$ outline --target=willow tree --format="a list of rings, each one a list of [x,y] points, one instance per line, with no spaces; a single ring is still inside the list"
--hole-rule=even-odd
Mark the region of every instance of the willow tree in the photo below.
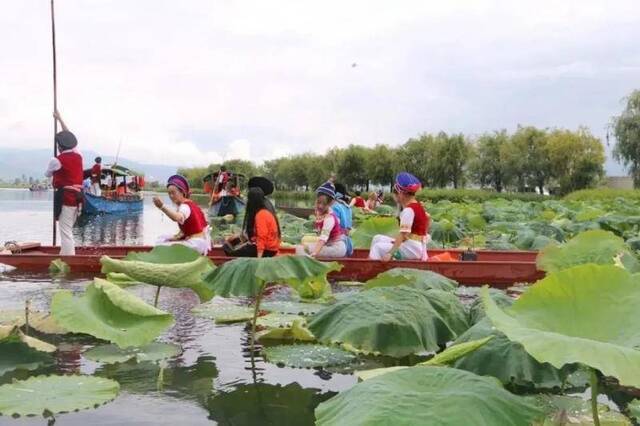
[[[634,188],[640,188],[640,90],[634,90],[626,99],[626,107],[619,116],[613,117],[613,123],[614,135],[617,141],[613,151],[614,158],[622,163],[629,172],[633,178]]]

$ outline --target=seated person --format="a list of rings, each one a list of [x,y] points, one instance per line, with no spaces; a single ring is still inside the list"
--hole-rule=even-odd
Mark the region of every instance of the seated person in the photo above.
[[[366,201],[364,210],[370,212],[375,211],[375,209],[379,206],[378,197],[376,193],[375,192],[371,192],[368,197],[367,201]]]
[[[361,191],[355,191],[355,197],[352,198],[350,204],[351,207],[364,208],[362,209],[366,208],[366,203],[364,199],[361,195]]]
[[[352,228],[353,216],[351,206],[349,205],[346,193],[346,187],[340,183],[335,183],[336,195],[335,201],[331,206],[332,211],[335,213],[339,220],[340,226],[343,233],[347,249],[346,256],[351,256],[353,253],[353,243],[350,234]]]
[[[190,193],[189,185],[186,179],[180,175],[173,175],[168,179],[167,186],[167,192],[170,199],[176,206],[175,210],[165,206],[162,200],[158,196],[153,197],[153,201],[156,207],[160,209],[165,215],[178,224],[179,230],[178,234],[167,236],[161,236],[158,240],[158,245],[164,245],[181,244],[190,247],[194,249],[203,255],[207,254],[211,246],[209,227],[205,216],[199,206],[193,201],[189,199]]]
[[[258,187],[251,187],[248,191],[247,202],[242,229],[242,234],[228,238],[223,246],[223,250],[228,256],[243,257],[271,257],[277,255],[279,250],[281,238],[281,232],[277,216],[267,207],[267,200],[262,189]]]
[[[384,235],[377,235],[373,238],[369,254],[369,259],[388,261],[394,258],[405,260],[427,260],[426,243],[430,220],[422,205],[415,199],[415,193],[421,189],[421,183],[416,177],[408,173],[404,172],[397,175],[394,187],[394,195],[402,210],[400,214],[400,233],[394,238]]]
[[[316,217],[315,228],[316,232],[319,236],[318,241],[303,245],[297,252],[301,251],[314,257],[333,258],[345,257],[347,252],[347,248],[343,232],[338,218],[331,208],[335,198],[335,187],[330,182],[326,182],[316,190]]]

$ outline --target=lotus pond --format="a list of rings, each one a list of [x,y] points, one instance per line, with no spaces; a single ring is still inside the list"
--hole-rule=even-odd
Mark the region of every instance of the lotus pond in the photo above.
[[[631,202],[616,200],[600,204],[492,202],[476,205],[438,203],[428,207],[437,226],[431,230],[434,242],[441,245],[491,245],[496,241],[516,247],[523,241],[537,241],[543,248],[537,264],[549,274],[533,286],[515,286],[507,291],[467,288],[435,273],[397,268],[364,283],[328,283],[326,274],[340,265],[291,255],[272,259],[239,259],[215,269],[206,259],[183,247],[160,248],[148,253],[132,253],[124,260],[102,258],[103,272],[97,277],[74,274],[61,263],[53,264],[49,274],[30,275],[5,269],[0,278],[0,424],[198,424],[202,423],[304,425],[459,424],[632,424],[640,408],[635,396],[640,394],[640,333],[636,327],[640,316],[640,267],[636,252],[637,225]],[[358,218],[362,240],[386,227],[385,217]]]

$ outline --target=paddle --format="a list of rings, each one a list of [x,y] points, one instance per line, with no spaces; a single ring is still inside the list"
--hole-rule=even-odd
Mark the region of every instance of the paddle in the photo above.
[[[55,27],[54,6],[54,0],[51,0],[51,20],[53,64],[53,97],[54,111],[57,111],[57,72],[56,49]],[[52,234],[53,246],[56,246],[57,234],[56,225],[55,208],[54,208],[52,224]],[[57,133],[57,118],[54,117],[54,133],[53,154],[55,158],[57,155],[57,145],[55,141],[55,136]]]

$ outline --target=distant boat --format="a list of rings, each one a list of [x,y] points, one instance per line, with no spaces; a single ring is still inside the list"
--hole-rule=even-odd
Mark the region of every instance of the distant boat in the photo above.
[[[32,192],[45,192],[49,190],[49,189],[46,185],[34,184],[27,189]]]
[[[211,204],[208,213],[210,217],[218,217],[230,215],[236,216],[244,211],[246,203],[240,196],[240,189],[241,181],[246,177],[242,174],[231,172],[228,172],[228,180],[224,184],[228,187],[224,188],[218,182],[219,172],[214,172],[207,175],[203,178],[205,192],[211,196],[213,192],[218,199]]]
[[[100,180],[109,179],[110,184],[104,185],[100,196],[84,191],[84,200],[83,213],[91,215],[94,214],[108,214],[131,213],[139,212],[143,210],[143,197],[141,192],[144,186],[144,177],[140,174],[133,171],[125,167],[117,165],[111,166],[103,166]],[[84,171],[85,178],[91,177],[91,168]]]

